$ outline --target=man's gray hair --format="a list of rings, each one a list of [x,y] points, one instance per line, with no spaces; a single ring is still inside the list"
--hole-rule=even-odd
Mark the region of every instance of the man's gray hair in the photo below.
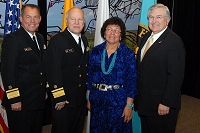
[[[152,5],[148,10],[148,18],[149,16],[150,11],[151,11],[158,8],[162,8],[164,10],[165,16],[168,20],[171,20],[170,12],[167,6],[166,6],[162,4],[158,3],[159,4]]]

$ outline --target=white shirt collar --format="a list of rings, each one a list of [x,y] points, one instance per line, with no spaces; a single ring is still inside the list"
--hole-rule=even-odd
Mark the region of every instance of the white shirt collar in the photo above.
[[[81,33],[79,36],[73,33],[67,28],[67,29],[71,34],[77,43],[79,42],[79,37],[81,37]]]
[[[24,28],[24,30],[28,33],[31,38],[33,38],[34,35],[36,39],[37,39],[36,34],[35,36],[35,31],[33,36],[30,32],[29,32]]]
[[[166,26],[166,28],[159,32],[160,33],[154,34],[153,33],[153,31],[151,35],[153,35],[154,40],[153,38],[153,43],[158,39],[167,28]]]
[[[36,37],[35,31],[33,36],[30,32],[29,32],[24,28],[24,30],[28,33],[32,40],[34,35],[36,40],[36,41],[38,49],[40,50],[39,44],[37,40],[37,35]]]

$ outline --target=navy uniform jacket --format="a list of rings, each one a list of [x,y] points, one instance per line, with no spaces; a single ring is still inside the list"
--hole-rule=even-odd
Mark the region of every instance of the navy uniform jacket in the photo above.
[[[52,99],[53,104],[64,101],[70,101],[68,102],[70,103],[65,106],[72,107],[79,106],[85,104],[86,100],[85,93],[86,95],[87,74],[87,70],[89,54],[89,49],[87,40],[85,36],[81,35],[84,46],[85,47],[84,54],[82,52],[81,47],[77,44],[75,40],[71,34],[66,28],[64,31],[52,37],[49,43],[47,53],[47,75],[53,100]]]
[[[183,80],[184,76],[185,60],[185,51],[183,43],[181,39],[174,32],[167,28],[163,33],[153,44],[146,53],[142,61],[140,61],[141,50],[151,33],[147,33],[144,37],[139,48],[138,53],[137,59],[138,63],[138,87],[139,91],[138,98],[138,111],[140,115],[151,116],[158,116],[158,107],[159,103],[164,105],[170,107],[170,113],[168,114],[173,114],[173,112],[177,112],[180,108],[181,104],[181,95],[180,90]]]
[[[44,61],[46,48],[44,40],[42,34],[36,33],[38,43],[40,47],[40,52],[36,45],[31,38],[27,32],[26,32],[22,26],[20,29],[13,33],[6,35],[3,41],[2,46],[2,54],[1,61],[2,65],[1,70],[2,79],[4,87],[6,93],[4,94],[3,103],[2,103],[5,107],[10,108],[10,104],[16,103],[18,102],[22,102],[22,109],[29,110],[36,110],[44,108],[45,102],[45,88],[46,78],[44,70]]]

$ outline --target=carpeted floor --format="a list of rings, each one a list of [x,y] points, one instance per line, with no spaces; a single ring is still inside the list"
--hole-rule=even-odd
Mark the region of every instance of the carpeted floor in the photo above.
[[[200,133],[200,99],[199,99],[185,95],[182,95],[182,107],[179,114],[176,130],[176,133]],[[43,129],[42,133],[51,133],[51,125],[46,125],[48,126],[44,126]]]
[[[200,133],[200,99],[199,99],[185,95],[182,95],[182,107],[179,114],[176,130],[176,133]]]

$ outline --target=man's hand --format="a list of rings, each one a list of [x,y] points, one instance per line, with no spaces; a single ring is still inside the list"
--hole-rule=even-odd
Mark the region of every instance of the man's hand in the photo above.
[[[70,103],[66,100],[67,101],[60,102],[55,105],[55,109],[57,110],[61,110],[65,105],[65,104],[69,104]]]
[[[18,103],[11,104],[11,109],[14,111],[21,111],[22,109],[22,103],[20,102],[16,102]]]
[[[168,107],[162,104],[159,104],[158,109],[158,114],[161,115],[165,115],[169,114],[170,107]]]

